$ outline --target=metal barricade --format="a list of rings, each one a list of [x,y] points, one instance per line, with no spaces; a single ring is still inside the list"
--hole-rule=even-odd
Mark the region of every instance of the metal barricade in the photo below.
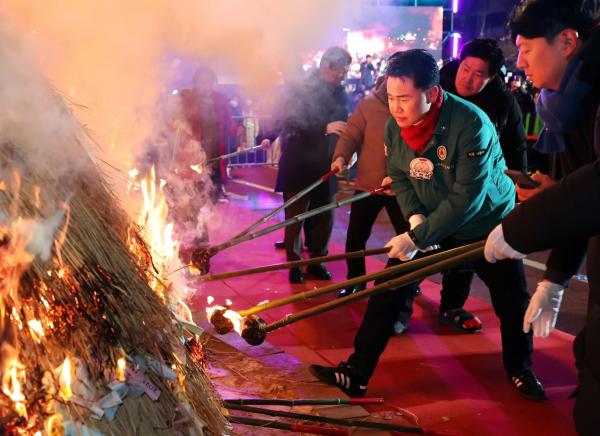
[[[228,152],[233,152],[251,148],[256,145],[256,139],[270,124],[273,116],[265,115],[245,115],[232,117],[234,123],[234,127],[231,133],[228,137]],[[274,149],[272,148],[278,145],[274,143],[271,147],[253,150],[228,159],[228,167],[235,167],[267,165],[275,165],[279,162]]]

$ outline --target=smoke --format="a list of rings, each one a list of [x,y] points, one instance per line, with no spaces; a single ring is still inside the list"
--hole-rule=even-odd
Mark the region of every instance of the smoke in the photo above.
[[[94,153],[121,167],[130,167],[144,141],[153,130],[157,119],[155,105],[169,90],[165,87],[172,77],[181,74],[182,59],[203,59],[212,64],[230,66],[244,84],[255,93],[271,86],[280,79],[278,72],[299,68],[299,54],[308,48],[317,46],[335,24],[341,0],[330,0],[325,5],[320,0],[227,0],[216,2],[201,0],[142,0],[116,1],[64,0],[60,2],[32,2],[28,0],[13,0],[0,6],[6,13],[3,22],[9,17],[18,25],[19,31],[32,41],[38,63],[54,85],[77,105],[74,110],[78,118],[93,134],[100,147]]]

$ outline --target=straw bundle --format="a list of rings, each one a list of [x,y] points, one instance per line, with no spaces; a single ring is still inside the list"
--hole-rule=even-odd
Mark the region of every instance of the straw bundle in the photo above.
[[[199,364],[190,358],[182,344],[182,336],[166,304],[167,300],[149,287],[148,276],[155,274],[149,253],[88,152],[82,135],[74,134],[65,145],[65,152],[49,156],[37,156],[17,143],[0,145],[0,180],[5,185],[0,191],[0,216],[4,223],[24,218],[42,222],[66,204],[67,213],[52,238],[56,240],[49,261],[37,257],[31,262],[15,287],[3,294],[2,281],[7,277],[0,277],[0,344],[6,340],[14,349],[12,357],[8,346],[0,356],[0,371],[5,371],[8,357],[16,358],[25,366],[24,401],[28,416],[0,423],[0,433],[26,429],[41,429],[51,408],[64,411],[63,418],[78,421],[105,434],[173,434],[174,429],[185,434],[223,434],[229,427],[221,412],[218,398]],[[73,383],[73,393],[94,395],[86,400],[95,401],[109,391],[105,386],[116,379],[117,359],[126,355],[133,368],[133,357],[156,363],[162,368],[174,369],[175,381],[146,369],[146,377],[160,392],[160,399],[125,397],[113,421],[91,419],[90,410],[58,399],[57,369],[66,357],[74,358],[81,370]],[[0,416],[11,416],[13,405],[8,397],[0,391]],[[58,166],[65,167],[64,159],[72,160],[74,172],[57,176],[53,170]],[[44,336],[36,335],[28,326],[31,321],[42,321]],[[134,256],[127,246],[132,237],[136,240],[139,256]],[[7,250],[12,242],[7,236],[1,245]],[[67,111],[61,99],[57,98],[57,104]],[[77,380],[78,376],[87,372],[87,376]]]

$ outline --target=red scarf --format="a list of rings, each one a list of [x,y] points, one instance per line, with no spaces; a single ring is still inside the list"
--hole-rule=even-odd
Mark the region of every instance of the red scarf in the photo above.
[[[415,125],[401,129],[401,136],[408,146],[418,154],[422,154],[426,147],[426,145],[432,135],[440,113],[443,100],[443,91],[441,87],[438,87],[438,96],[436,100],[432,105],[422,121]]]

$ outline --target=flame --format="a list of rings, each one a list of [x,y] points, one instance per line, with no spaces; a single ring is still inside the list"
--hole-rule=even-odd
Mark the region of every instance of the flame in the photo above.
[[[59,396],[64,400],[68,400],[72,396],[71,383],[72,379],[71,374],[71,363],[70,358],[66,357],[63,363],[59,378],[60,383],[60,387]]]
[[[47,436],[56,436],[64,434],[64,429],[62,419],[62,414],[55,414],[50,416],[47,421],[45,427]]]
[[[205,311],[208,319],[210,319],[213,314],[216,310],[225,310],[223,316],[229,319],[232,323],[235,331],[239,334],[241,334],[242,326],[242,321],[243,317],[237,312],[228,308],[229,304],[225,307],[219,305],[207,306]],[[228,301],[231,303],[229,299]]]
[[[208,305],[212,305],[213,304],[215,300],[213,296],[209,296],[208,295],[207,300]]]
[[[126,376],[126,360],[123,356],[117,360],[116,376],[117,380],[121,382],[125,382]]]
[[[35,319],[31,319],[33,320],[29,320],[27,324],[30,330],[32,335],[38,343],[41,343],[41,339],[45,336],[45,333],[42,324],[39,320]]]
[[[27,410],[24,402],[26,399],[21,387],[25,379],[25,371],[24,373],[25,366],[19,362],[17,358],[12,358],[7,363],[4,373],[2,383],[2,390],[14,403],[15,410],[21,417],[27,417]]]
[[[204,169],[202,164],[197,164],[195,165],[191,165],[190,169],[191,168],[194,171],[199,174],[203,174]]]
[[[153,262],[162,272],[166,271],[170,260],[174,257],[177,250],[177,242],[173,238],[173,223],[167,223],[167,215],[169,210],[163,190],[166,182],[160,179],[158,191],[156,188],[156,173],[153,166],[150,174],[150,178],[143,179],[141,185],[144,204],[138,223],[142,228],[142,236],[151,249]]]

